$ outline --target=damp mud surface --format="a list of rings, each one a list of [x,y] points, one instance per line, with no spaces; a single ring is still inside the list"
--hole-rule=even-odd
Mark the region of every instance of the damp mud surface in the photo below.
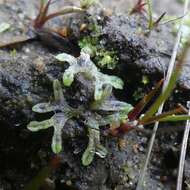
[[[77,41],[86,35],[91,35],[91,32],[80,32],[80,25],[92,23],[91,15],[93,14],[93,20],[100,25],[102,29],[99,40],[107,50],[114,49],[117,53],[119,61],[114,70],[103,69],[102,72],[119,76],[125,83],[124,90],[115,90],[114,94],[116,98],[134,105],[166,74],[175,39],[172,33],[171,24],[159,26],[146,36],[141,33],[146,30],[147,22],[146,18],[136,15],[129,16],[125,11],[121,14],[102,12],[98,9],[83,15],[77,14],[56,18],[49,23],[48,27],[60,26],[66,26],[72,29],[72,38],[61,41],[52,41],[45,33],[37,33],[37,38],[17,45],[0,49],[0,189],[7,190],[18,190],[25,189],[30,182],[45,167],[49,166],[49,162],[55,157],[51,150],[52,129],[50,129],[35,133],[30,132],[26,127],[30,121],[45,119],[47,115],[40,116],[32,111],[32,106],[40,102],[48,102],[53,96],[52,83],[54,79],[62,79],[62,73],[68,65],[59,63],[53,56],[59,53],[66,52],[78,57],[80,50]],[[147,126],[143,132],[133,131],[129,132],[121,139],[104,135],[101,136],[101,140],[108,150],[108,155],[103,159],[96,157],[89,167],[82,166],[81,157],[87,145],[88,140],[85,129],[80,120],[67,122],[62,132],[64,150],[60,155],[60,163],[58,167],[50,172],[40,189],[73,190],[134,190],[138,180],[140,170],[145,159],[152,126]],[[168,190],[175,189],[179,157],[184,123],[160,125],[152,154],[152,158],[147,172],[145,184],[147,190]],[[30,38],[35,33],[30,33],[29,26],[31,22],[30,18],[34,18],[38,11],[38,3],[35,1],[17,0],[0,1],[0,22],[8,22],[11,26],[9,30],[0,35],[0,45],[19,36],[26,36]],[[167,104],[166,109],[174,108],[178,102],[185,106],[190,97],[190,65],[188,59],[176,87]],[[70,104],[84,104],[92,94],[91,84],[80,76],[77,76],[71,89],[65,88],[64,93],[65,97]],[[188,152],[184,176],[184,190],[190,182],[190,155]],[[57,9],[65,4],[60,1],[53,5],[52,11]]]

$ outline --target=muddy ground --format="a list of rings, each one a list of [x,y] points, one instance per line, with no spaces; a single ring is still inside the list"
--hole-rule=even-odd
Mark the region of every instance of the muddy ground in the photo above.
[[[11,47],[0,50],[0,189],[7,190],[21,190],[45,167],[54,156],[50,148],[52,133],[51,129],[37,133],[33,133],[27,130],[26,126],[30,121],[42,118],[32,112],[31,107],[37,103],[47,101],[52,97],[52,81],[57,78],[61,78],[64,67],[57,62],[53,56],[62,51],[80,53],[76,41],[80,36],[77,26],[84,21],[83,17],[75,15],[77,18],[71,16],[52,20],[50,25],[70,24],[75,31],[74,41],[64,42],[67,45],[61,48],[49,47],[51,43],[44,45],[38,40],[32,40],[15,47]],[[70,121],[63,130],[63,142],[65,149],[60,155],[61,161],[59,167],[48,175],[41,189],[88,190],[129,190],[135,189],[140,170],[145,158],[148,141],[151,133],[148,126],[146,132],[132,131],[124,136],[122,140],[123,147],[119,146],[118,138],[102,136],[102,140],[110,153],[105,159],[96,158],[90,166],[84,167],[81,163],[81,156],[87,144],[86,132],[80,121]],[[166,72],[174,41],[174,37],[171,33],[171,25],[160,26],[158,30],[153,31],[150,36],[145,38],[139,35],[138,26],[145,27],[145,20],[135,16],[129,18],[127,13],[134,2],[123,0],[110,2],[106,0],[103,2],[105,7],[116,11],[117,15],[114,13],[102,20],[103,29],[102,40],[107,48],[112,47],[117,50],[120,65],[111,73],[121,77],[125,82],[125,87],[123,91],[115,91],[115,96],[119,99],[134,104],[155,85],[157,81],[163,77]],[[146,178],[145,189],[149,190],[160,189],[168,190],[175,189],[179,155],[182,135],[183,123],[174,126],[169,124],[161,125],[154,147]],[[32,19],[36,16],[38,2],[23,0],[0,0],[0,22],[7,22],[11,24],[11,30],[0,34],[0,43],[9,41],[16,36],[28,35],[28,27]],[[186,65],[174,93],[170,98],[166,108],[171,108],[179,102],[185,106],[190,97],[190,79],[189,74],[190,66]],[[82,104],[88,97],[89,91],[79,78],[71,90],[65,88],[65,95],[68,101],[73,102],[72,96]],[[170,1],[162,1],[154,2],[155,11],[159,14],[165,11],[173,15],[181,15],[182,6],[176,1],[169,7]],[[184,176],[184,189],[188,189],[186,184],[190,183],[190,176],[189,167],[190,155],[188,152]],[[53,5],[52,11],[65,4],[61,0]],[[143,76],[147,76],[150,82],[146,84],[142,83]],[[66,4],[75,4],[71,0]],[[104,72],[110,73],[110,71],[104,70]]]

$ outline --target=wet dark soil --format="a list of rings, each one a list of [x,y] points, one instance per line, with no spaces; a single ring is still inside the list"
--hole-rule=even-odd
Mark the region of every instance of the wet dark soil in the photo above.
[[[79,50],[76,43],[72,43],[80,38],[79,26],[85,21],[90,22],[86,16],[76,15],[57,19],[50,22],[51,26],[69,25],[73,30],[74,38],[70,41],[63,41],[63,49],[53,47],[45,45],[39,40],[30,41],[15,47],[11,47],[0,50],[0,189],[7,190],[19,190],[24,188],[38,173],[43,168],[49,165],[49,161],[54,157],[50,147],[52,134],[52,130],[47,130],[37,133],[33,133],[27,130],[26,126],[30,121],[45,118],[46,116],[39,116],[33,113],[31,109],[36,103],[48,101],[52,98],[52,81],[55,79],[61,79],[65,66],[57,62],[53,56],[62,51],[78,54]],[[87,144],[87,140],[86,131],[79,121],[69,121],[63,130],[63,139],[64,151],[60,154],[61,160],[60,166],[47,177],[42,189],[89,190],[122,190],[135,189],[139,174],[140,169],[145,159],[148,141],[151,133],[149,125],[146,132],[142,132],[132,131],[124,136],[122,140],[114,137],[101,136],[101,140],[108,150],[109,154],[105,159],[96,157],[92,164],[87,167],[82,166],[81,160],[81,156],[84,151]],[[102,71],[119,76],[125,81],[125,87],[123,91],[115,91],[114,93],[117,98],[128,102],[134,104],[143,96],[165,75],[171,54],[175,37],[171,33],[171,25],[164,25],[159,27],[147,36],[143,35],[139,30],[146,31],[146,19],[140,16],[114,15],[100,18],[103,27],[101,40],[107,49],[111,47],[118,51],[119,64],[115,70],[111,71]],[[174,126],[169,124],[161,125],[157,137],[146,177],[145,189],[150,190],[159,189],[170,190],[175,188],[178,164],[182,133],[178,126],[181,125],[180,129],[183,129],[183,123]],[[11,0],[0,2],[0,22],[7,22],[11,24],[11,29],[0,35],[0,42],[9,40],[15,36],[28,35],[28,26],[31,22],[28,17],[35,17],[37,10],[37,3],[32,1],[22,0],[17,1]],[[190,99],[190,65],[187,64],[178,82],[177,88],[169,99],[166,109],[173,107],[178,103],[186,105],[186,101]],[[65,88],[65,95],[68,100],[72,101],[71,95],[75,94],[75,99],[85,101],[90,93],[79,77],[71,90]],[[189,165],[190,157],[188,152],[186,171],[185,169],[184,189],[190,178]],[[61,1],[54,5],[53,10],[64,4]],[[148,78],[148,84],[143,83],[143,77]],[[67,42],[70,47],[76,48],[74,49],[68,49]],[[93,16],[96,19],[100,17]],[[118,145],[122,143],[122,147]]]

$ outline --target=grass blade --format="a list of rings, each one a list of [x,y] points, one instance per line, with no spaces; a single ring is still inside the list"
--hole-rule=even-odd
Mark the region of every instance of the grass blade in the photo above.
[[[174,70],[175,62],[177,55],[178,50],[182,34],[182,28],[184,21],[184,16],[181,21],[180,25],[176,39],[175,46],[174,44],[173,52],[171,57],[167,74],[166,79],[164,82],[163,89],[163,91],[166,91],[165,93],[169,93],[165,89],[169,90],[171,89],[167,89],[167,87],[170,81],[173,70]],[[148,149],[148,150],[145,162],[141,171],[141,172],[137,186],[136,190],[141,190],[143,189],[144,179],[147,168],[150,158],[154,142],[156,135],[157,130],[159,125],[159,122],[156,122],[154,126]],[[157,102],[156,100],[157,107],[159,102],[159,105],[161,101],[161,105],[160,105],[158,110],[158,114],[161,114],[164,106],[164,99],[161,97]],[[185,15],[188,9],[189,0],[185,0],[184,5],[184,12],[183,14]],[[184,62],[185,56],[184,54],[181,58],[181,61]],[[170,84],[170,88],[172,87]],[[187,51],[183,53],[185,53],[188,51],[186,50]],[[165,94],[166,97],[167,94]]]
[[[145,120],[155,114],[160,106],[160,105],[164,103],[170,95],[173,89],[175,88],[176,82],[181,72],[182,68],[185,63],[185,59],[190,45],[190,43],[187,43],[183,49],[182,53],[177,64],[176,64],[175,68],[171,74],[171,76],[168,81],[166,77],[166,81],[164,83],[163,91],[160,96],[159,96],[155,102],[147,112],[146,111],[144,118],[143,116],[143,120]]]
[[[51,19],[55,17],[60,16],[67,14],[74,13],[80,13],[85,12],[85,9],[80,8],[78,7],[73,6],[69,7],[66,7],[62,10],[55,13],[53,13],[49,15],[44,19],[44,23]]]
[[[178,173],[177,186],[176,190],[180,190],[182,189],[183,177],[183,173],[184,169],[185,159],[187,148],[188,139],[190,130],[190,121],[189,119],[186,123],[186,127],[185,129],[183,138],[182,143],[180,158],[179,167]],[[189,117],[190,115],[190,102],[186,103],[188,104],[187,106],[189,109]]]
[[[162,19],[163,19],[166,14],[166,12],[164,12],[153,24],[154,27],[158,26],[158,25]]]
[[[139,124],[144,125],[145,125],[157,122],[158,121],[164,121],[164,119],[170,119],[168,118],[171,117],[171,119],[174,119],[174,114],[180,113],[184,113],[184,112],[186,113],[180,105],[179,107],[178,107],[175,109],[161,114],[151,117],[146,120],[139,120]],[[180,114],[179,116],[181,116]],[[186,114],[185,116],[187,116]],[[167,121],[169,120],[165,120]]]
[[[135,120],[140,113],[144,108],[150,101],[152,98],[158,91],[163,83],[163,80],[160,80],[157,84],[154,89],[150,91],[147,95],[146,94],[142,100],[140,100],[140,101],[128,115],[128,118],[131,120]]]
[[[153,19],[152,6],[151,0],[145,0],[147,1],[148,9],[149,20],[148,23],[148,28],[150,31],[153,27]]]
[[[174,115],[172,116],[166,116],[168,117],[158,119],[158,121],[163,122],[172,122],[183,121],[190,120],[190,116],[188,115]]]

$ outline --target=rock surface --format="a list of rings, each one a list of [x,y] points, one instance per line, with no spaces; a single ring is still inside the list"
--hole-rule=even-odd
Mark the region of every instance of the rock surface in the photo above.
[[[52,155],[50,148],[52,134],[52,130],[48,130],[33,134],[26,129],[26,126],[29,121],[36,119],[42,119],[43,116],[37,116],[31,110],[32,106],[37,103],[51,100],[52,96],[52,83],[53,79],[57,78],[61,79],[65,66],[60,64],[54,59],[53,55],[58,53],[58,50],[51,51],[41,44],[41,42],[33,41],[19,46],[16,50],[10,49],[0,50],[0,158],[0,188],[7,190],[20,190],[33,178],[42,167],[48,164],[49,159]],[[104,159],[96,158],[92,165],[87,168],[81,165],[81,156],[87,144],[86,132],[79,121],[70,121],[63,130],[63,142],[65,149],[61,156],[61,165],[56,172],[49,176],[58,189],[85,190],[116,190],[135,189],[136,184],[141,166],[144,160],[149,135],[142,134],[134,131],[128,134],[122,139],[113,138],[102,136],[101,140],[106,146],[109,152],[108,156]],[[148,87],[143,86],[145,91],[148,91],[158,79],[162,78],[167,69],[172,49],[174,39],[170,32],[169,26],[161,26],[158,30],[154,31],[147,37],[142,34],[145,27],[145,19],[139,21],[136,16],[129,17],[125,15],[121,16],[113,16],[103,19],[103,31],[102,40],[108,48],[112,47],[117,50],[120,59],[120,63],[115,72],[126,81],[126,91],[116,93],[120,94],[121,99],[133,99],[131,95],[136,89],[136,85],[141,83],[142,75],[146,75],[151,79]],[[175,148],[179,151],[180,138],[180,134],[174,131],[170,134],[161,134],[156,142],[153,154],[153,159],[150,165],[146,179],[146,189],[171,189],[174,185],[176,176],[175,171],[177,169],[175,153]],[[9,38],[16,35],[26,34],[27,28],[26,26],[29,22],[26,17],[27,12],[23,11],[25,6],[28,6],[26,1],[16,1],[13,7],[10,2],[1,6],[0,20],[7,18],[13,21],[12,30],[3,34],[1,38]],[[179,81],[180,89],[180,93],[186,93],[186,95],[175,100],[172,95],[171,100],[175,103],[181,98],[184,103],[189,97],[190,82],[189,73],[189,65],[187,65]],[[85,99],[89,93],[88,89],[84,88],[82,80],[78,80],[71,90],[65,89],[66,98],[72,101],[72,97]],[[166,164],[168,160],[173,161],[169,168]],[[132,93],[128,92],[128,83]],[[33,0],[30,4],[35,8]],[[61,22],[55,19],[56,24]],[[33,11],[29,7],[32,16]]]

